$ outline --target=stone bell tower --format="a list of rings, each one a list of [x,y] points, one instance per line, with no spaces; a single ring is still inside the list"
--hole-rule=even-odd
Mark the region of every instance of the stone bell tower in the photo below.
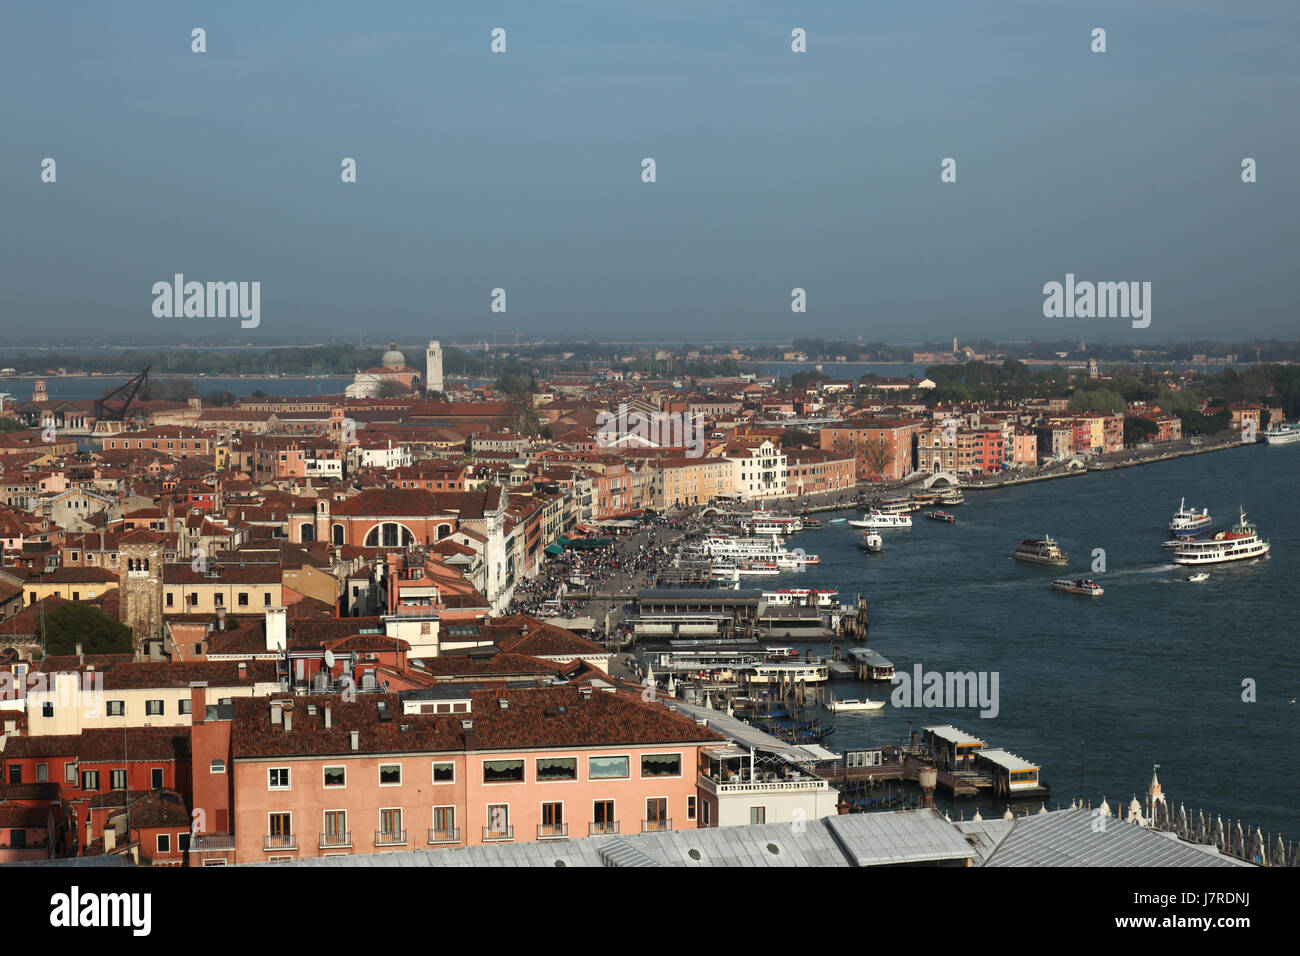
[[[119,538],[119,615],[122,622],[132,629],[138,650],[143,641],[161,636],[163,619],[163,536],[144,529],[138,529]]]
[[[438,340],[431,340],[426,351],[426,374],[425,381],[427,391],[441,393],[444,387],[442,350]]]

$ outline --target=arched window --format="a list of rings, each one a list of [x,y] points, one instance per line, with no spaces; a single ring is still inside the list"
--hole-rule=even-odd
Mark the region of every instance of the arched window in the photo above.
[[[210,773],[226,773],[226,767],[224,761],[220,759],[215,759],[211,761],[210,768]]]
[[[453,529],[450,525],[444,524],[438,526],[437,539],[441,540],[451,534]]]
[[[143,565],[142,570],[147,571],[149,570],[149,563],[148,559],[143,559]]]
[[[345,532],[343,524],[334,524],[332,532],[332,536],[333,544],[338,545],[343,545]]]
[[[315,529],[313,525],[309,523],[305,523],[301,527],[300,541],[305,542],[311,542],[315,541]]]

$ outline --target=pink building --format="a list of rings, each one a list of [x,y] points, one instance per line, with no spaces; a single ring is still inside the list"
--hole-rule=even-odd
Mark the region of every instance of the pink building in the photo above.
[[[723,739],[719,734],[658,703],[644,703],[637,693],[585,686],[483,689],[462,685],[391,694],[361,693],[351,703],[333,695],[239,699],[209,709],[202,686],[193,688],[194,806],[206,808],[207,828],[191,845],[191,865],[199,865],[579,837],[697,827],[699,752]]]

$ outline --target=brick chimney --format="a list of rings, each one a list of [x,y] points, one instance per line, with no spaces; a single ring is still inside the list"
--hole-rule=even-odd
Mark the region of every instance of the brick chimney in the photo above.
[[[287,646],[287,609],[282,606],[274,606],[265,608],[265,631],[266,651],[284,651]]]

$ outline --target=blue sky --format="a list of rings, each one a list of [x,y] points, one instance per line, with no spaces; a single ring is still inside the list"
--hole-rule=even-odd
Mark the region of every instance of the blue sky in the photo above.
[[[1,166],[3,325],[15,334],[201,336],[270,343],[309,336],[375,339],[573,334],[609,340],[781,340],[802,335],[889,341],[983,337],[1161,341],[1171,338],[1294,337],[1300,4],[1237,2],[729,2],[325,2],[305,3],[7,3],[0,18],[0,72],[7,81]],[[180,271],[190,280],[262,282],[261,326],[247,331],[230,319],[154,319],[150,287]],[[1069,273],[1083,280],[1153,282],[1152,326],[1139,332],[1120,319],[1044,319],[1042,286]],[[790,313],[791,288],[807,289],[808,313]],[[357,159],[358,183],[340,182],[342,157]],[[957,183],[939,182],[942,158],[957,159]],[[508,52],[490,53],[490,30],[506,29]],[[207,53],[190,52],[190,30],[207,29]],[[790,52],[792,28],[807,30],[808,53]],[[1259,182],[1241,183],[1240,161],[1257,160]],[[40,182],[40,161],[56,158],[58,182]],[[1107,53],[1090,52],[1092,28],[1107,30]],[[494,287],[507,289],[507,313],[489,311]],[[640,182],[644,156],[656,159],[658,182]]]

